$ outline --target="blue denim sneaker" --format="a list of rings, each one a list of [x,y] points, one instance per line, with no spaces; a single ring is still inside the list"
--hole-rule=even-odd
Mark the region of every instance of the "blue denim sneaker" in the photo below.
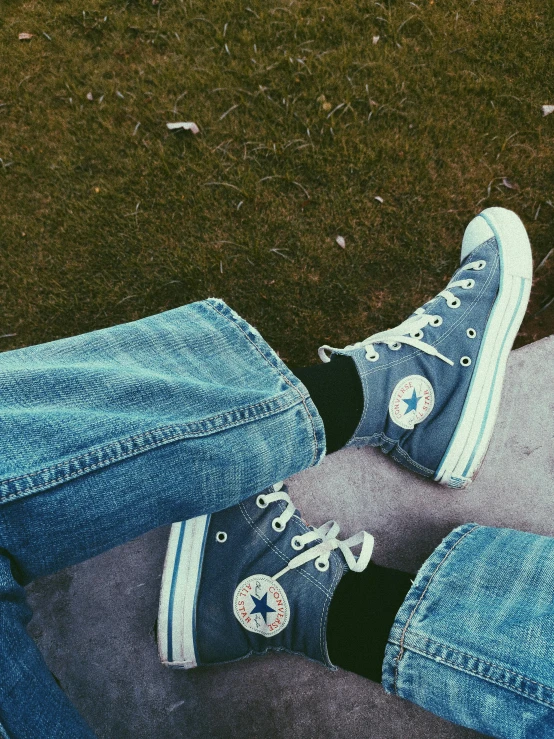
[[[326,627],[329,604],[342,575],[349,569],[362,572],[369,562],[373,547],[373,537],[364,531],[344,541],[337,540],[339,525],[331,521],[316,529],[306,525],[292,503],[284,485],[278,483],[261,494],[223,511],[172,525],[162,580],[158,624],[158,641],[160,657],[165,665],[184,669],[233,661],[272,650],[292,652],[322,663],[333,670],[326,646]],[[361,544],[360,554],[356,558],[350,549]]]
[[[323,345],[318,352],[323,362],[331,361],[328,352],[351,355],[360,374],[364,395],[364,409],[360,423],[348,446],[365,445],[377,446],[408,469],[453,488],[465,488],[477,473],[487,449],[497,414],[508,355],[526,310],[531,286],[532,264],[530,244],[523,224],[514,212],[494,207],[485,210],[471,221],[465,232],[461,252],[461,265],[446,288],[397,327],[377,334],[343,349]]]

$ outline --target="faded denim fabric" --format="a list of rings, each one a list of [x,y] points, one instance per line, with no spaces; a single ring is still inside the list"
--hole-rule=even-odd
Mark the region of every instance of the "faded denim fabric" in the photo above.
[[[383,684],[386,691],[407,699],[452,722],[504,739],[551,739],[554,735],[554,660],[552,654],[554,634],[554,539],[517,531],[466,524],[451,533],[424,564],[398,614],[390,634],[383,667]]]
[[[211,299],[137,321],[75,337],[0,354],[0,735],[15,739],[92,737],[91,733],[55,683],[25,628],[31,616],[22,587],[31,580],[88,558],[158,526],[226,508],[321,460],[325,451],[324,426],[307,391],[257,332],[220,300]]]

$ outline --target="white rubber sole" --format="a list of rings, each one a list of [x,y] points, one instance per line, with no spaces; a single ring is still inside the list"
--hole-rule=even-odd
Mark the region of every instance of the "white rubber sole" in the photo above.
[[[524,225],[516,214],[503,208],[493,207],[483,211],[480,215],[492,230],[498,243],[501,263],[501,275],[498,295],[491,311],[460,420],[435,476],[436,481],[453,488],[465,488],[477,474],[487,450],[497,416],[508,356],[526,311],[531,287],[532,271],[532,255],[529,241]]]
[[[205,540],[211,516],[205,515],[182,522],[174,523],[171,528],[162,578],[158,619],[158,648],[161,661],[164,665],[176,668],[189,669],[197,666],[197,653],[195,643],[196,600],[201,572]]]

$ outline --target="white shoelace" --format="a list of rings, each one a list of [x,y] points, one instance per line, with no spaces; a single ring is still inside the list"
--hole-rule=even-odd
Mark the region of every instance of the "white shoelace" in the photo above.
[[[379,354],[374,347],[374,344],[383,343],[393,350],[398,350],[405,344],[413,347],[425,353],[436,357],[452,366],[454,362],[439,352],[436,348],[422,340],[423,336],[422,329],[430,325],[434,327],[440,326],[443,320],[441,316],[426,313],[424,307],[416,309],[415,313],[397,327],[375,334],[362,341],[344,347],[345,351],[365,347],[367,360],[373,362],[379,360]],[[466,289],[472,289],[476,283],[471,279],[453,281],[435,297],[441,297],[445,299],[449,308],[455,309],[461,306],[461,300],[451,292],[452,288],[459,287]],[[328,345],[323,345],[318,352],[321,361],[325,363],[330,362],[330,356],[326,353],[342,350]],[[463,269],[480,271],[487,265],[483,259],[464,265]]]
[[[311,560],[315,560],[315,566],[319,571],[324,572],[329,568],[329,561],[332,551],[337,549],[341,551],[350,570],[357,572],[363,571],[369,563],[374,545],[374,537],[364,530],[343,541],[336,538],[341,528],[335,521],[329,521],[317,528],[311,529],[303,534],[294,536],[291,541],[291,547],[297,551],[302,550],[306,544],[321,538],[320,543],[291,559],[286,567],[272,577],[276,580],[287,572],[300,566]],[[262,494],[257,497],[257,505],[261,508],[266,508],[271,502],[282,501],[287,503],[285,510],[271,522],[275,531],[283,531],[296,510],[288,494],[282,489],[283,483],[274,484],[272,493]],[[361,549],[357,557],[352,553],[352,548],[361,544]]]

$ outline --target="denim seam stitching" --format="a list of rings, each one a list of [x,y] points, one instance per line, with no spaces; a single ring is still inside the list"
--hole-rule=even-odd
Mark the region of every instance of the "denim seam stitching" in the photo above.
[[[242,501],[239,505],[241,511],[248,524],[252,529],[265,543],[268,547],[286,563],[290,562],[290,558],[287,558],[285,554],[267,537],[255,523],[248,512],[244,504]],[[305,570],[299,569],[298,572],[324,593],[328,597],[330,592]]]
[[[226,430],[250,421],[242,419],[225,425],[211,432],[204,429],[193,432],[180,431],[167,438],[140,446],[136,451],[124,453],[110,457],[92,465],[80,468],[78,471],[58,477],[50,482],[39,485],[31,485],[18,493],[7,495],[0,495],[0,502],[15,499],[23,495],[41,491],[70,480],[89,472],[121,460],[126,459],[176,441]],[[100,454],[113,445],[134,443],[150,434],[163,432],[174,427],[174,423],[168,425],[154,428],[136,435],[113,440],[109,445],[92,449],[87,454],[92,452]],[[85,454],[67,459],[60,463],[31,472],[27,474],[1,480],[0,484],[9,484],[33,475],[40,475],[54,470],[61,465],[77,463]],[[285,411],[299,404],[298,398],[285,405],[257,415],[255,420]],[[252,409],[260,405],[275,401],[280,396],[276,396],[271,399],[247,406],[242,407],[237,411],[244,411]],[[202,420],[202,422],[213,420],[226,414],[224,413]]]
[[[310,527],[305,524],[299,516],[293,515],[288,525],[293,524],[296,528],[296,530],[302,533],[306,533],[305,529],[310,530]],[[329,599],[334,591],[333,585],[328,589],[323,585],[320,584],[316,577],[311,576],[306,572],[306,576],[312,579],[313,583],[318,585],[326,595],[326,598]],[[336,565],[340,567],[340,558],[336,551],[330,551],[330,559],[336,560]]]
[[[114,444],[120,444],[133,442],[149,434],[165,431],[179,425],[177,424],[167,424],[167,425],[156,427],[132,436],[124,437],[114,440],[105,446],[93,447],[92,451],[100,453]],[[61,463],[36,470],[35,472],[10,478],[0,481],[2,483],[14,482],[24,478],[31,474],[38,474],[52,470],[61,464],[67,464],[78,461],[84,455],[79,455],[68,459]],[[275,402],[280,396],[275,396],[261,402],[238,408],[236,412],[248,411],[260,405]],[[198,431],[180,432],[176,436],[163,441],[173,441],[181,435],[194,436],[212,432],[203,429]],[[295,400],[272,411],[267,411],[262,415],[270,415],[278,412],[282,410],[288,410],[300,401]],[[224,412],[192,423],[197,424],[213,421],[227,414],[228,410]],[[218,429],[214,433],[240,424],[249,422],[246,420],[239,420],[225,425]],[[148,445],[140,449],[148,450],[153,445]],[[107,461],[115,461],[115,457]],[[193,424],[184,424],[185,427]]]
[[[399,642],[399,651],[395,659],[396,663],[394,677],[394,691],[398,696],[398,689],[397,684],[399,676],[399,669],[401,660],[405,649],[404,645],[405,637],[411,621],[424,598],[433,580],[438,572],[452,553],[465,538],[479,527],[478,524],[463,534],[448,551],[439,563],[431,575],[426,585],[408,618],[402,630]]]
[[[411,458],[409,454],[404,450],[400,447],[397,441],[395,447],[391,450],[390,454],[392,455],[395,453],[402,457],[411,464],[428,474],[434,474],[434,471],[421,465]]]
[[[500,665],[496,663],[488,661],[474,655],[470,655],[451,646],[435,640],[414,630],[413,634],[457,654],[476,661],[481,664],[489,666],[510,674],[523,680],[546,690],[552,693],[553,688]],[[526,693],[526,690],[520,690],[510,685],[481,674],[477,671],[470,668],[458,665],[441,656],[439,661],[454,669],[476,676],[491,683],[512,691],[530,699],[548,706],[554,708],[554,701],[548,701]],[[423,648],[419,648],[411,646],[406,646],[403,650],[413,652],[434,660],[436,655],[428,654]],[[391,643],[399,645],[397,642],[392,641]]]
[[[527,682],[531,683],[552,692],[553,688],[539,681],[534,680],[525,676],[520,673],[493,662],[469,654],[449,645],[445,644],[423,634],[420,634],[416,629],[411,632],[416,636],[420,637],[438,646],[443,647],[462,656],[470,658],[488,666],[493,667],[521,678]],[[409,646],[405,648],[412,651],[419,651],[413,647]],[[421,654],[426,654],[422,650]],[[552,704],[554,708],[554,700]],[[444,659],[445,663],[448,660]]]
[[[174,427],[179,426],[186,428],[187,426],[203,424],[219,419],[230,412],[225,410],[224,412],[186,424],[169,424],[152,428],[138,434],[113,440],[108,444],[103,446],[93,447],[90,452],[100,453],[104,450],[115,444],[122,444],[136,441],[149,434],[163,432]],[[77,461],[85,455],[77,455],[77,456],[69,458],[60,463],[39,469],[31,473],[26,474],[0,480],[0,484],[14,482],[29,476],[31,474],[39,474],[53,470],[61,464],[68,464]],[[214,431],[208,431],[204,429],[197,431],[190,431],[178,432],[181,434],[186,434],[187,437],[208,433],[214,433],[232,427],[241,423],[248,423],[248,420],[239,420],[225,425]],[[238,413],[253,409],[258,406],[277,401],[281,395],[277,395],[269,399],[235,409]],[[281,406],[273,411],[268,411],[261,415],[266,415],[279,412],[281,410],[287,410],[299,402],[298,400],[291,401],[287,405]],[[152,445],[148,445],[146,450]]]
[[[312,459],[309,466],[313,465],[317,457],[318,447],[317,436],[312,416],[307,406],[305,398],[300,389],[296,387],[280,369],[269,361],[268,357],[265,356],[244,330],[237,322],[232,320],[218,309],[213,303],[208,303],[209,307],[230,323],[243,334],[243,335],[260,355],[268,365],[274,369],[286,383],[289,387],[293,388],[300,398],[310,422],[312,431],[313,447],[313,452]]]
[[[342,568],[339,555],[334,551],[330,551],[330,557],[334,562],[336,566],[334,578],[329,590],[325,586],[321,586],[325,593],[325,598],[320,619],[320,651],[326,661],[332,666],[328,653],[326,639],[325,618],[328,612],[328,607],[333,594],[342,575]],[[299,517],[293,516],[290,523],[294,523],[298,531],[304,532],[306,525]],[[318,581],[314,579],[315,583],[319,585]]]
[[[380,448],[383,442],[389,442],[395,445],[387,454],[393,454],[393,452],[397,452],[417,468],[429,475],[434,474],[434,471],[416,462],[410,456],[407,452],[400,447],[398,440],[392,439],[382,432],[377,432],[368,436],[358,436],[353,438],[348,444],[348,446],[355,446],[361,441],[365,441],[366,444],[374,446],[373,442],[377,442],[377,444]]]
[[[327,595],[326,595],[322,610],[320,622],[320,649],[321,653],[331,665],[328,653],[326,640],[325,617],[328,612],[328,608],[330,601],[340,579],[341,572],[340,561],[338,567],[337,567],[331,589]]]

